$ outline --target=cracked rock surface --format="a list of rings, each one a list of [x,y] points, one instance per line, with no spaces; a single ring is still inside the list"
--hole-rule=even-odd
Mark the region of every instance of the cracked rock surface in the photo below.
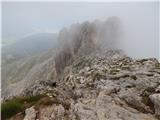
[[[61,80],[57,81],[56,86],[50,88],[49,92],[47,93],[50,104],[44,104],[34,108],[32,107],[26,110],[24,117],[24,120],[88,120],[159,120],[160,110],[160,63],[154,58],[135,60],[128,57],[122,53],[118,51],[110,51],[99,54],[96,53],[76,58],[71,65],[65,68],[63,77]],[[33,93],[35,93],[33,89]]]

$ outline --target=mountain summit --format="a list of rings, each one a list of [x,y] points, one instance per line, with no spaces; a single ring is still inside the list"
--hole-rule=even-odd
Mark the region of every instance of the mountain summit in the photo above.
[[[69,29],[65,28],[60,31],[58,38],[58,43],[57,48],[45,53],[27,58],[21,60],[11,64],[8,69],[10,72],[11,77],[7,79],[8,84],[2,93],[3,100],[2,109],[2,119],[17,120],[160,120],[160,64],[157,59],[153,58],[141,59],[133,59],[128,56],[121,50],[116,48],[117,41],[121,32],[120,21],[117,17],[112,17],[104,21],[85,22],[81,24],[74,24]],[[16,65],[16,71],[10,69],[9,68],[15,68]],[[13,109],[13,111],[7,114],[8,111]],[[33,62],[33,64],[29,63]]]

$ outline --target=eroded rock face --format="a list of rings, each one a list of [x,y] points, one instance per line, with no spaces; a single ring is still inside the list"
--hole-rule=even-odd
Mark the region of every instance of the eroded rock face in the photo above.
[[[98,54],[94,53],[87,56],[78,58],[72,65],[66,68],[63,80],[61,83],[54,91],[56,91],[54,95],[60,103],[59,107],[56,110],[60,109],[63,117],[65,113],[68,119],[73,120],[109,120],[145,120],[157,120],[154,116],[154,108],[155,110],[155,114],[159,116],[159,94],[153,94],[157,91],[158,92],[160,81],[159,67],[159,63],[154,59],[134,60],[126,56],[120,51],[109,51],[102,54]],[[67,104],[69,108],[62,107]],[[59,117],[55,117],[58,119],[64,119]]]
[[[158,120],[159,112],[159,96],[160,74],[160,64],[157,60],[153,58],[147,59],[135,60],[128,57],[121,51],[117,50],[118,51],[113,50],[100,53],[95,52],[91,54],[76,58],[71,65],[65,68],[62,80],[56,83],[56,87],[51,87],[50,93],[47,93],[49,97],[48,99],[52,100],[51,105],[44,105],[36,110],[36,119],[41,120],[105,120]]]
[[[159,65],[158,61],[154,59],[134,60],[126,56],[122,52],[116,51],[109,51],[102,54],[96,54],[77,59],[71,66],[67,68],[66,73],[64,80],[64,85],[73,90],[76,100],[72,108],[76,116],[81,120],[98,120],[96,119],[105,120],[113,120],[117,119],[122,120],[141,120],[145,119],[152,120],[156,119],[154,116],[154,109],[153,102],[150,101],[149,96],[157,90],[158,92],[158,86],[160,83],[160,75],[159,73],[160,69],[156,66],[160,66]]]
[[[63,71],[65,67],[71,64],[75,55],[85,55],[90,53],[96,50],[97,49],[103,49],[105,48],[110,49],[114,49],[117,43],[117,38],[119,38],[121,31],[121,26],[120,28],[121,23],[119,18],[117,17],[111,17],[104,21],[100,21],[88,22],[88,21],[81,24],[73,24],[69,29],[65,28],[64,28],[60,31],[58,39],[59,43],[59,52],[58,52],[56,57],[55,58],[55,65],[57,74],[60,76]]]

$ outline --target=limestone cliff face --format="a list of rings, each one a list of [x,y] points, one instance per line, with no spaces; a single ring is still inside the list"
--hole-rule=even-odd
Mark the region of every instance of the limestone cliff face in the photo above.
[[[128,57],[122,52],[118,50],[107,51],[99,53],[95,52],[81,57],[77,57],[70,66],[66,67],[64,71],[64,75],[61,81],[56,81],[56,86],[51,83],[41,83],[41,87],[43,86],[46,96],[36,103],[35,105],[31,106],[25,110],[25,114],[19,113],[10,120],[16,120],[19,118],[26,120],[91,120],[159,120],[160,110],[160,70],[160,64],[157,60],[153,58],[136,60]],[[40,92],[38,85],[32,89],[28,90],[30,94],[36,93]]]
[[[120,19],[116,17],[113,17],[109,18],[105,21],[96,21],[89,23],[91,22],[85,22],[81,24],[73,24],[69,29],[65,28],[60,31],[58,39],[59,43],[59,51],[56,56],[55,59],[56,70],[58,75],[62,73],[64,68],[73,62],[72,61],[72,60],[74,56],[78,55],[83,55],[88,54],[98,49],[104,50],[105,49],[114,49],[116,48],[117,38],[119,37],[120,33]]]
[[[9,99],[15,97],[13,96],[23,95],[26,90],[27,89],[34,86],[38,82],[42,81],[51,80],[56,81],[61,80],[64,71],[66,67],[70,65],[75,61],[76,57],[79,57],[84,56],[96,51],[99,52],[109,49],[113,49],[117,48],[115,46],[120,33],[120,22],[119,18],[115,17],[110,17],[112,18],[109,18],[105,21],[100,21],[96,20],[92,22],[85,22],[81,24],[77,23],[78,24],[74,24],[69,28],[63,28],[60,32],[58,36],[58,43],[57,48],[45,53],[33,56],[30,57],[13,63],[13,64],[6,66],[5,70],[3,70],[3,79],[6,79],[4,83],[6,84],[3,88],[2,94],[2,98],[5,99]]]

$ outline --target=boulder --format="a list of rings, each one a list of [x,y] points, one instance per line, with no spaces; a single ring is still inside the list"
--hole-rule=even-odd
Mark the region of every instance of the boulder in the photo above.
[[[32,107],[25,110],[25,115],[24,120],[35,120],[36,118],[37,111],[33,108],[35,107]]]
[[[156,115],[160,115],[160,93],[155,93],[157,94],[150,95],[149,97],[151,101],[152,101],[154,105],[155,113]]]

